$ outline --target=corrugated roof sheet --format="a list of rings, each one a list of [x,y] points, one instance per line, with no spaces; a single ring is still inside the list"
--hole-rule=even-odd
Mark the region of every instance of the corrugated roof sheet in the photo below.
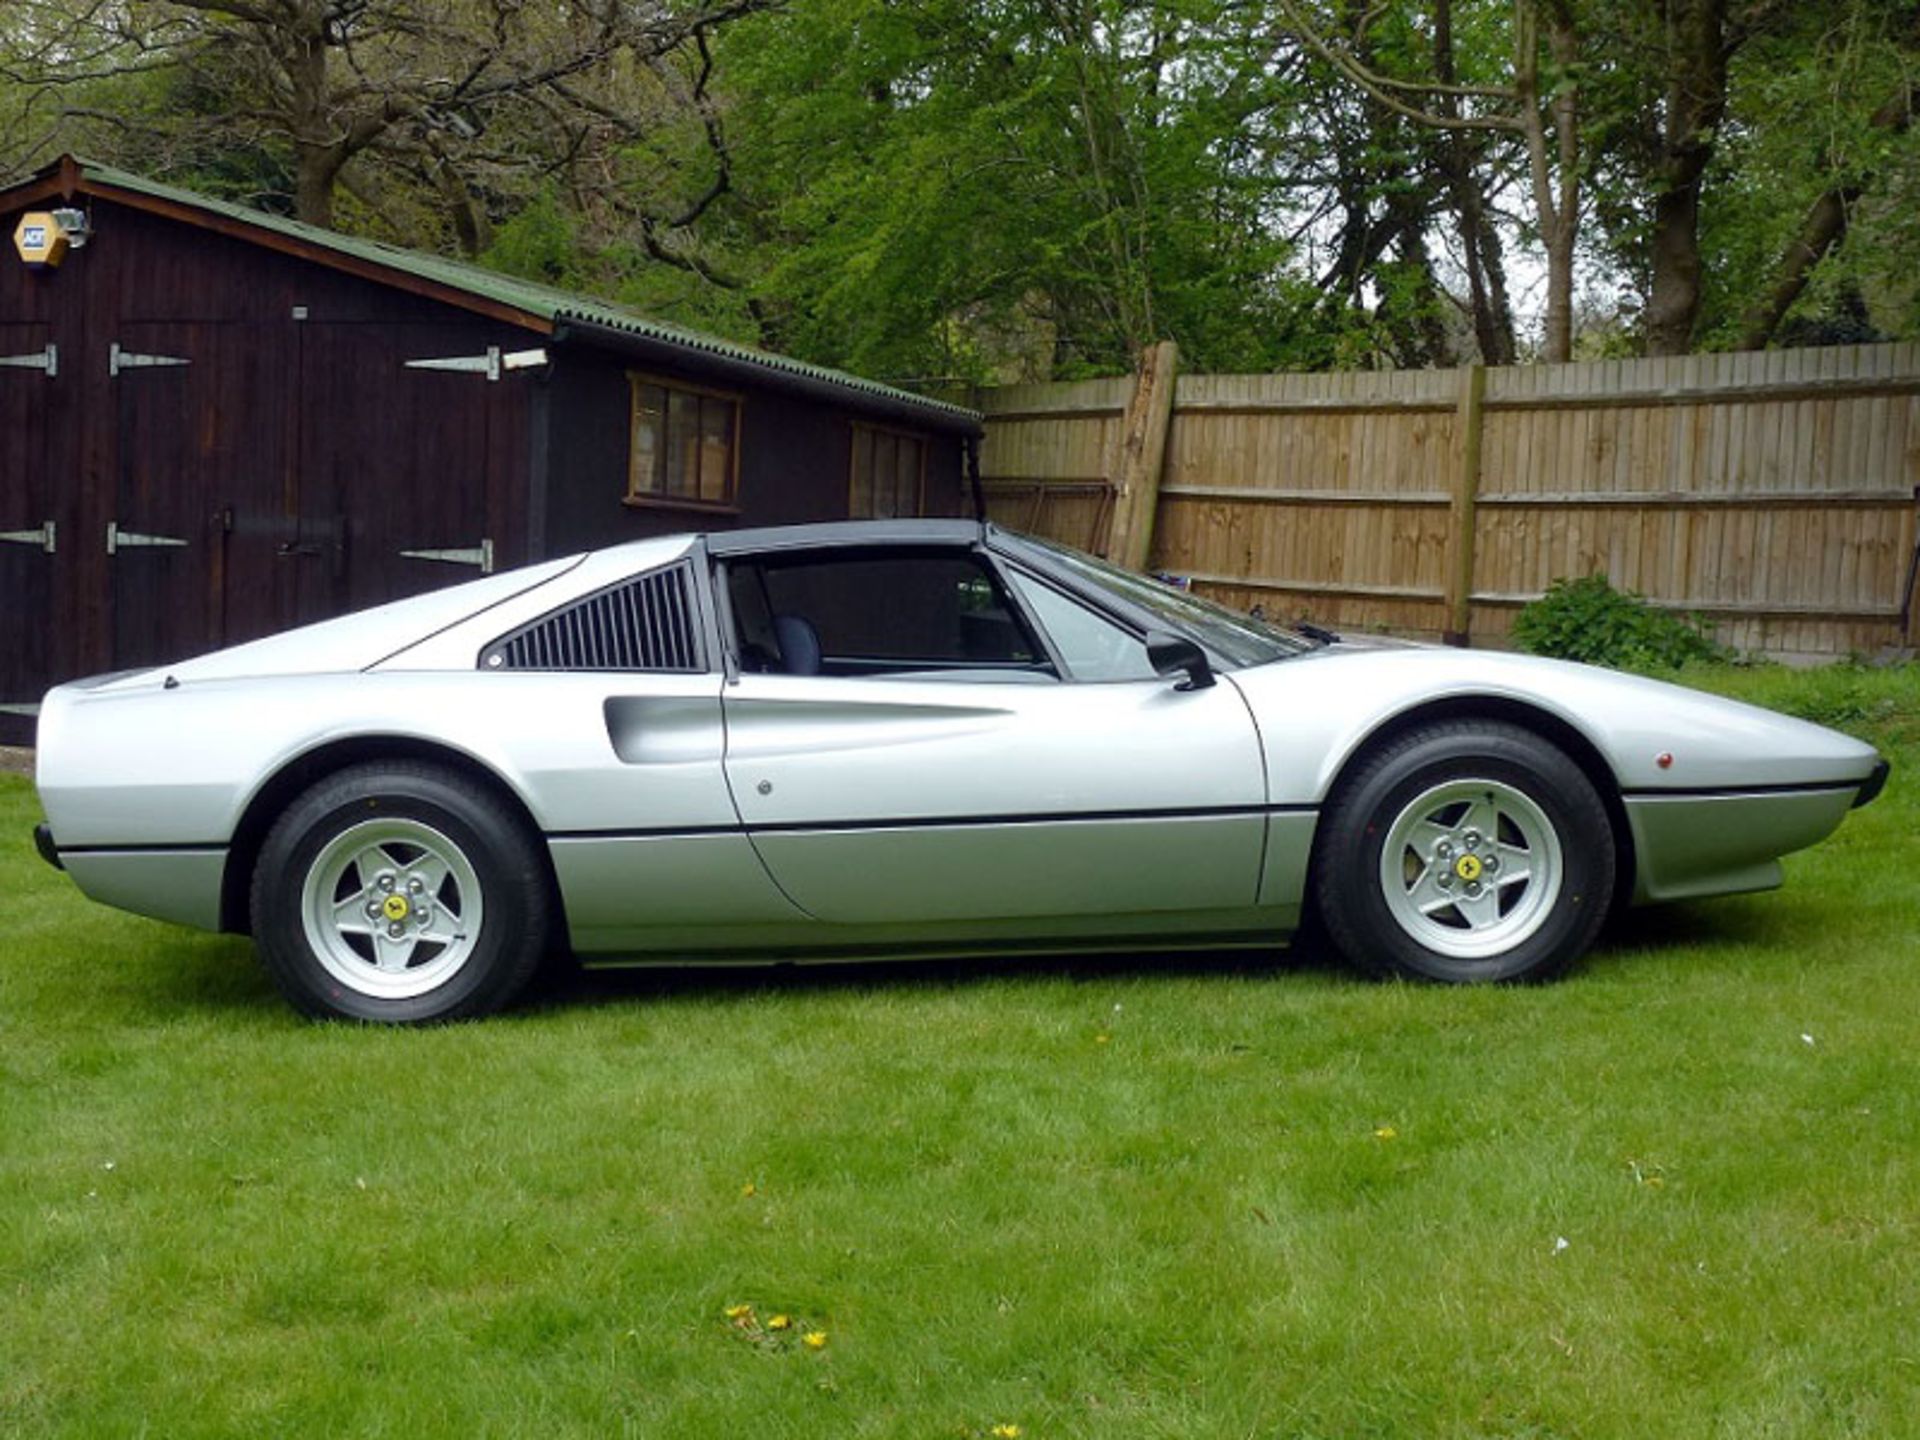
[[[443,256],[340,233],[156,181],[114,167],[74,157],[84,177],[97,184],[202,210],[516,309],[549,322],[581,321],[728,360],[920,409],[977,428],[981,417],[967,408],[648,317],[609,302],[514,277]],[[51,174],[59,162],[40,173]]]

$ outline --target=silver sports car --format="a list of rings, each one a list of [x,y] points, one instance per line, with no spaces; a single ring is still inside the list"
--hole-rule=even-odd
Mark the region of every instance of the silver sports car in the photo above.
[[[511,1001],[546,955],[567,947],[588,962],[840,959],[854,956],[1278,944],[1315,914],[1338,949],[1360,966],[1450,982],[1542,978],[1579,958],[1614,906],[1766,888],[1781,881],[1780,855],[1817,842],[1881,789],[1889,767],[1870,747],[1823,728],[1647,679],[1517,655],[1365,642],[1264,624],[1066,549],[974,522],[902,520],[655,539],[536,565],[155,670],[81,680],[50,692],[39,720],[40,851],[98,901],[176,922],[250,934],[291,1003],[311,1014],[411,1022],[489,1012]]]

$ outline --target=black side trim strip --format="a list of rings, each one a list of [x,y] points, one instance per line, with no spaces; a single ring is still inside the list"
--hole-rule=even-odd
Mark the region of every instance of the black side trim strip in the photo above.
[[[1320,807],[1312,803],[1103,811],[1022,813],[998,815],[940,817],[910,817],[782,822],[773,824],[553,831],[546,838],[558,841],[600,839],[655,838],[743,834],[816,833],[1076,823],[1251,817],[1279,814],[1316,813]]]
[[[568,841],[670,838],[693,838],[717,836],[733,836],[746,834],[745,827],[737,824],[681,827],[567,830],[546,832],[545,837],[548,841]]]
[[[174,843],[63,845],[58,848],[63,856],[102,854],[195,853],[222,854],[229,848],[225,842],[182,842]]]
[[[1741,786],[1694,787],[1646,787],[1622,789],[1621,794],[1624,799],[1649,798],[1735,798],[1784,794],[1807,794],[1824,793],[1854,789],[1864,782],[1857,780],[1834,780],[1830,781]]]

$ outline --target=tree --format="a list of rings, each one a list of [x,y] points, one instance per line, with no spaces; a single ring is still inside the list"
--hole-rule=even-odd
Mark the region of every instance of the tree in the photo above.
[[[132,105],[117,110],[55,103],[54,121],[88,120],[163,148],[265,150],[284,157],[291,211],[310,224],[331,225],[341,188],[374,187],[381,171],[434,198],[464,248],[473,253],[485,243],[488,215],[474,188],[501,177],[545,174],[626,139],[661,104],[656,67],[704,41],[715,28],[778,0],[580,0],[565,6],[528,5],[518,0],[164,0],[62,4],[52,0],[18,0],[26,15],[13,40],[6,72],[43,97],[69,96],[85,85],[109,94],[117,82],[144,82]]]
[[[1444,132],[1475,132],[1516,137],[1524,148],[1536,229],[1546,256],[1549,281],[1542,354],[1549,361],[1571,358],[1575,251],[1580,219],[1583,140],[1580,124],[1580,31],[1571,0],[1514,0],[1508,29],[1508,74],[1499,82],[1462,84],[1430,74],[1395,74],[1367,62],[1366,37],[1382,7],[1361,10],[1350,29],[1308,11],[1303,0],[1277,0],[1298,39],[1379,104],[1417,124]],[[1446,24],[1450,31],[1453,13],[1448,5]]]

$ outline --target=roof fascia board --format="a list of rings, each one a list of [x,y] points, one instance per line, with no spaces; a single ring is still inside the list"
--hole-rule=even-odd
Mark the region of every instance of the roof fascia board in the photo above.
[[[271,228],[92,178],[81,173],[77,187],[78,192],[178,221],[465,310],[545,335],[553,333],[553,322],[546,317],[359,256],[335,250]]]
[[[985,432],[980,417],[933,402],[923,404],[705,350],[695,346],[658,339],[569,314],[557,322],[552,335],[556,346],[576,342],[617,352],[640,363],[740,387],[775,390],[826,403],[861,415],[891,420],[905,426],[957,436],[979,436]]]
[[[66,188],[60,175],[54,174],[0,191],[0,209],[11,209],[17,206],[25,206],[52,197],[71,198],[71,191]]]

